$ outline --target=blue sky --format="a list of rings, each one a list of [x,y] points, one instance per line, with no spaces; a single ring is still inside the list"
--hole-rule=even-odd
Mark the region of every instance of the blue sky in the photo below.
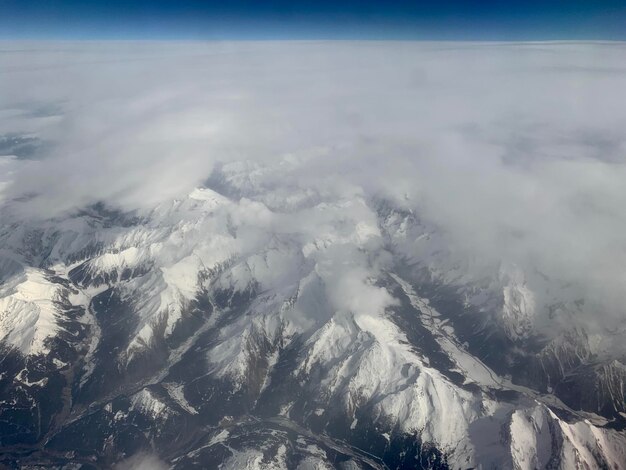
[[[263,2],[246,0],[214,1],[204,0],[0,0],[0,38],[9,38],[164,39],[447,39],[493,40],[626,39],[626,1],[559,0],[533,1],[406,1],[338,0],[299,1],[277,0]]]

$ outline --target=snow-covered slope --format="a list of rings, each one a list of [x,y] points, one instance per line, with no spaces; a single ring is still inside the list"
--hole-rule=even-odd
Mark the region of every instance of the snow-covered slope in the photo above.
[[[29,445],[15,446],[26,438],[11,438],[14,428],[0,426],[0,440],[7,463],[91,462],[105,467],[140,452],[151,451],[174,468],[369,468],[623,468],[626,464],[624,389],[626,374],[622,358],[578,324],[549,337],[538,336],[537,322],[546,322],[541,310],[556,304],[557,286],[539,293],[519,267],[487,266],[481,272],[493,274],[480,279],[456,253],[449,252],[439,230],[399,204],[344,187],[339,192],[313,186],[284,198],[285,187],[264,184],[272,169],[235,164],[220,167],[207,183],[188,195],[134,215],[96,205],[66,217],[27,223],[12,218],[2,233],[2,287],[0,291],[0,337],[14,364],[2,373],[3,411],[10,421],[18,419],[14,408],[20,399],[34,410],[44,410],[50,418],[37,422],[34,411],[26,417]],[[568,297],[559,304],[557,318],[571,318],[576,305]],[[34,386],[47,376],[51,388]],[[582,399],[567,384],[590,396]]]
[[[23,274],[14,277],[8,282],[3,285],[0,291],[0,330],[2,334],[1,340],[8,346],[16,348],[24,355],[34,355],[45,354],[50,350],[45,340],[58,334],[61,327],[56,320],[60,313],[58,306],[69,294],[68,289],[47,278],[43,272],[29,267]]]

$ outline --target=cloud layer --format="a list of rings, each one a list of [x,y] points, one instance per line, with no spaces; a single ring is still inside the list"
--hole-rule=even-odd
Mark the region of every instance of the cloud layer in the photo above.
[[[484,265],[501,262],[578,286],[583,294],[601,305],[608,317],[622,321],[626,275],[626,141],[626,46],[620,43],[504,44],[368,42],[162,43],[3,43],[0,47],[0,144],[0,198],[28,218],[55,216],[97,201],[139,211],[189,191],[206,180],[216,166],[240,161],[251,184],[272,185],[282,202],[306,199],[308,191],[333,197],[382,195],[414,210],[442,230],[451,249]],[[23,154],[24,142],[37,151]],[[261,172],[271,165],[271,175]]]

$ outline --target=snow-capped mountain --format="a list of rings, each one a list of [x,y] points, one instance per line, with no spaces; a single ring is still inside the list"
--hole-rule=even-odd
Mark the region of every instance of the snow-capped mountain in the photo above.
[[[557,281],[546,280],[539,290],[520,267],[503,264],[470,270],[473,261],[448,250],[442,230],[402,203],[347,187],[339,191],[266,184],[275,170],[245,162],[219,166],[203,187],[146,211],[127,213],[100,204],[54,218],[24,221],[17,217],[19,200],[3,208],[0,259],[0,337],[3,349],[0,414],[1,462],[9,467],[103,468],[144,458],[156,465],[178,469],[195,468],[460,468],[626,468],[626,366],[615,337],[590,330],[576,322],[576,309],[589,308]],[[561,325],[547,335],[540,322]]]

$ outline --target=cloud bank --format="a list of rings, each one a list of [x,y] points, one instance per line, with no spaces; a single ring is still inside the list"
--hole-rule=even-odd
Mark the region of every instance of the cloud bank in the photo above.
[[[239,164],[251,187],[273,187],[273,197],[296,204],[314,194],[337,200],[351,196],[384,196],[411,210],[441,229],[451,250],[482,265],[502,263],[520,266],[524,271],[575,285],[585,297],[602,306],[602,318],[622,321],[626,270],[626,142],[626,45],[619,43],[548,43],[502,44],[385,42],[145,43],[3,43],[0,48],[0,180],[2,204],[26,218],[54,217],[98,201],[129,210],[147,210],[160,202],[187,193],[205,181],[220,165]]]

